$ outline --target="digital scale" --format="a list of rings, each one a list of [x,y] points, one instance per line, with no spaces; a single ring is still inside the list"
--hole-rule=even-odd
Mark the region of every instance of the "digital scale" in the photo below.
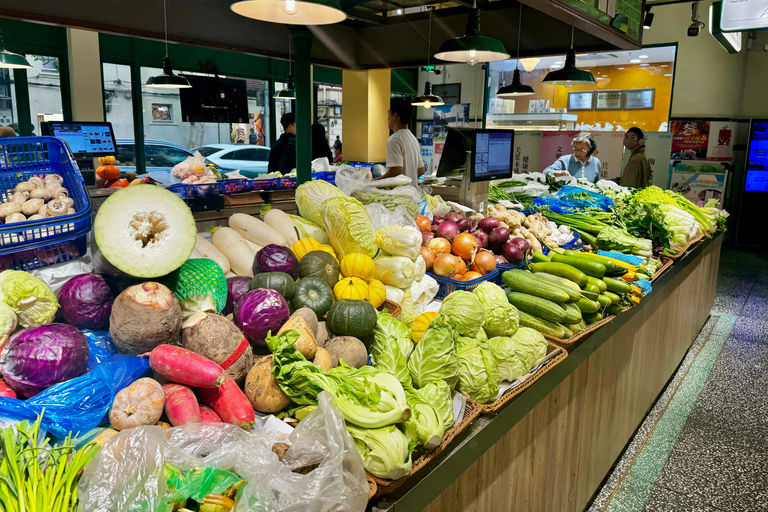
[[[51,121],[43,125],[43,134],[52,136],[61,140],[66,144],[79,168],[87,186],[95,184],[94,158],[101,156],[116,155],[117,151],[116,141],[111,123],[107,122],[65,122]]]

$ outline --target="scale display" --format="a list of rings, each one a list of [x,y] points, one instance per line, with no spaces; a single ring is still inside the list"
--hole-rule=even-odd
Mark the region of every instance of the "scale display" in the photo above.
[[[51,122],[49,128],[51,135],[60,139],[66,143],[74,155],[107,155],[116,153],[116,144],[111,124],[98,122],[88,123],[69,123]]]
[[[472,154],[473,160],[471,175],[472,182],[500,179],[511,177],[512,169],[514,134],[513,130],[476,130]]]

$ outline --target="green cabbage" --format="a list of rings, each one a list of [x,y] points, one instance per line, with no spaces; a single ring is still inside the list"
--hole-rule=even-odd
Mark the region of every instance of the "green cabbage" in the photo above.
[[[409,326],[413,323],[420,313],[416,308],[415,302],[409,289],[405,291],[401,303],[401,312],[399,318],[399,320]]]
[[[397,256],[402,256],[414,261],[420,254],[420,250],[423,239],[421,234],[416,228],[397,225],[390,225],[379,228],[376,232],[376,241],[379,247],[387,253]]]
[[[325,200],[335,197],[349,197],[336,187],[322,180],[312,180],[304,183],[298,186],[295,193],[295,200],[302,217],[320,226],[324,225],[322,215],[322,205]]]
[[[499,286],[489,281],[484,281],[472,291],[472,292],[483,305],[490,301],[497,301],[508,302],[503,289]]]
[[[17,327],[17,318],[15,313],[12,308],[3,302],[0,302],[0,353],[10,337],[10,336]]]
[[[483,327],[487,334],[492,337],[499,336],[511,336],[518,330],[519,322],[519,311],[505,299],[504,301],[488,301],[484,305],[486,315]]]
[[[444,380],[452,390],[458,381],[458,361],[454,350],[455,344],[456,330],[452,321],[444,316],[438,316],[431,322],[422,339],[416,346],[408,360],[407,365],[415,387],[421,388],[434,381]]]
[[[458,390],[479,403],[490,403],[495,401],[499,393],[501,378],[496,360],[487,344],[468,338],[463,338],[461,342],[457,344],[456,354],[459,362],[459,375]]]
[[[347,424],[347,430],[355,441],[355,445],[363,460],[363,466],[370,473],[379,478],[395,480],[407,475],[412,470],[411,451],[407,437],[394,425],[373,429],[363,429]]]
[[[349,197],[333,197],[323,202],[321,211],[323,224],[333,247],[340,260],[347,255],[357,253],[364,254],[372,258],[376,255],[378,249],[371,220],[364,206],[358,201]]]
[[[546,354],[548,344],[542,334],[535,330],[525,327],[520,327],[512,337],[494,337],[489,340],[488,344],[497,362],[502,380],[511,382],[526,374],[541,361]]]
[[[330,245],[330,240],[324,229],[320,226],[302,217],[294,215],[290,215],[290,217],[301,231],[303,236],[301,238],[311,238],[316,240],[322,244]]]
[[[409,386],[405,387],[407,402],[412,412],[411,418],[404,423],[407,435],[429,450],[438,447],[445,431],[445,427],[440,412],[426,400],[414,389]]]
[[[457,290],[449,294],[444,300],[440,308],[439,313],[447,316],[455,323],[457,331],[460,335],[474,337],[483,325],[485,317],[485,311],[483,306],[478,299],[473,293],[464,291]]]
[[[406,365],[407,358],[413,349],[413,343],[410,336],[410,330],[407,325],[391,316],[386,310],[379,313],[374,333],[374,339],[370,353],[372,365],[379,370],[392,374],[403,384],[411,385],[411,378]]]
[[[25,328],[32,326],[41,325],[51,322],[54,318],[59,307],[57,299],[53,292],[42,280],[23,271],[6,270],[0,273],[0,301],[8,305],[18,317],[19,324]]]
[[[400,256],[394,256],[383,253],[374,260],[375,264],[374,278],[382,282],[386,285],[392,285],[404,289],[410,288],[416,278],[418,269],[414,262],[409,258]]]
[[[445,381],[441,380],[437,380],[428,383],[423,387],[417,391],[425,401],[431,404],[440,415],[446,432],[450,430],[454,424],[455,418],[453,407],[453,399],[451,389]]]

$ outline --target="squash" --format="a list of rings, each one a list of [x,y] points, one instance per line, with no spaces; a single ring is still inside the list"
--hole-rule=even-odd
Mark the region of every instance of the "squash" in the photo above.
[[[320,279],[316,277],[308,277],[300,279],[296,284],[291,302],[294,309],[307,308],[311,309],[316,315],[318,319],[322,318],[329,310],[332,306],[333,302],[333,293],[330,287]]]
[[[340,267],[342,274],[346,277],[356,277],[361,279],[364,281],[368,281],[373,277],[375,269],[375,264],[371,257],[364,254],[354,253],[356,254],[349,254],[342,259]]]
[[[301,279],[309,277],[314,277],[318,278],[322,281],[330,288],[334,287],[339,279],[339,264],[337,260],[326,252],[318,250],[319,251],[312,251],[306,254],[299,263],[299,275]]]
[[[411,336],[414,342],[416,343],[420,342],[423,337],[425,332],[432,320],[438,316],[438,313],[432,312],[425,312],[418,316],[414,321],[411,328]]]
[[[146,425],[155,425],[162,415],[165,403],[165,396],[162,386],[152,378],[141,378],[117,393],[112,405],[109,416],[110,423],[117,430],[121,430]]]
[[[115,156],[109,155],[107,156],[99,157],[98,160],[101,165],[110,165],[114,164],[116,160]]]
[[[364,300],[368,298],[368,285],[362,279],[355,277],[345,277],[336,284],[333,289],[336,300],[348,299],[359,300]]]
[[[337,336],[351,336],[364,341],[370,339],[376,325],[377,319],[377,311],[368,301],[344,299],[333,304],[328,312],[326,322],[329,329]]]
[[[104,180],[108,181],[113,180],[117,180],[120,175],[120,169],[114,165],[108,164],[106,165],[100,165],[95,171],[98,176]]]
[[[304,238],[292,244],[290,248],[291,250],[299,261],[308,253],[312,251],[322,250],[321,248],[322,244],[316,240],[311,238]]]
[[[293,296],[295,288],[295,284],[294,280],[289,274],[282,272],[266,272],[264,273],[256,274],[251,281],[249,288],[251,290],[259,288],[263,288],[275,290],[279,293],[289,302]]]
[[[375,279],[371,279],[368,284],[368,301],[377,309],[383,305],[386,299],[386,288],[384,284],[380,281]]]
[[[338,261],[338,259],[334,250],[333,247],[327,244],[321,244],[321,246],[319,250],[326,252],[331,255]]]

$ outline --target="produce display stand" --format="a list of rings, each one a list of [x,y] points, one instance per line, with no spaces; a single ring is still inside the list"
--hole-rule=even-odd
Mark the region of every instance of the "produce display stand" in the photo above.
[[[655,272],[651,279],[651,283],[655,281],[674,264],[674,260],[665,256],[664,255],[661,259],[663,263],[661,267]]]
[[[551,341],[567,349],[573,347],[575,343],[585,338],[592,333],[615,318],[618,315],[612,315],[590,325],[585,329],[570,338],[563,340],[552,336],[545,333],[544,336],[547,340]]]
[[[703,240],[705,235],[701,232],[698,236],[690,240],[686,246],[675,255],[667,256],[670,259],[674,261],[680,258],[684,255],[695,245],[702,240]]]

